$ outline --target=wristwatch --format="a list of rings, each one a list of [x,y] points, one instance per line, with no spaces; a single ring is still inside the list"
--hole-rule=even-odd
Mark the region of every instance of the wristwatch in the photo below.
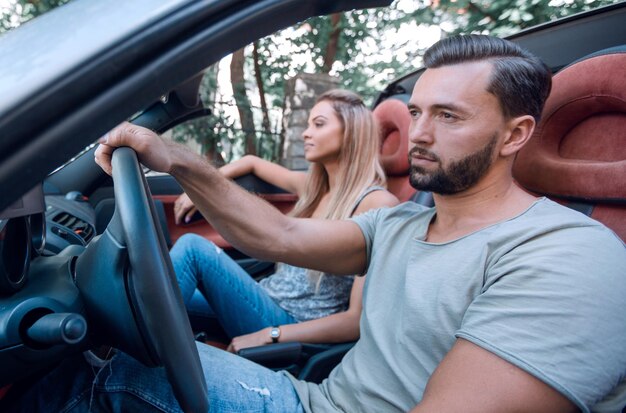
[[[280,337],[281,333],[281,331],[279,327],[277,326],[273,327],[272,327],[270,331],[270,336],[272,340],[272,343],[277,343]]]

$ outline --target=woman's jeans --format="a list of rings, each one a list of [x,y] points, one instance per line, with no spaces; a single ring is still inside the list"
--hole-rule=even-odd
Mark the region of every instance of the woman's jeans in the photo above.
[[[67,359],[23,393],[17,400],[13,399],[10,406],[0,405],[0,411],[8,413],[26,412],[83,413],[162,412],[181,413],[180,407],[174,396],[163,368],[148,368],[123,353],[119,353],[101,367],[93,366],[80,354]],[[206,381],[211,412],[291,412],[298,413],[303,412],[302,406],[290,380],[282,373],[272,371],[243,358],[197,342],[198,350]]]
[[[221,249],[211,242],[195,234],[187,234],[179,238],[170,252],[171,258],[185,305],[190,312],[195,311],[191,307],[192,297],[197,287],[209,305],[204,310],[204,316],[214,315],[230,338],[258,331],[271,326],[296,323],[298,321],[278,305],[255,280]]]

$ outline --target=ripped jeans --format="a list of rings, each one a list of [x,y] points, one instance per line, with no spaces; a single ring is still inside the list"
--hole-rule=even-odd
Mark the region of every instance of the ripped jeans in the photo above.
[[[190,314],[198,311],[196,306],[192,306],[192,299],[195,289],[199,289],[208,304],[204,303],[203,316],[214,315],[230,338],[258,331],[264,328],[272,326],[297,323],[297,320],[277,304],[255,280],[229,256],[213,243],[195,234],[187,234],[179,238],[171,250],[170,254],[185,305]]]
[[[182,412],[174,396],[163,368],[148,368],[123,353],[118,353],[110,361],[99,367],[94,366],[81,354],[69,358],[13,400],[10,406],[3,406],[2,412],[12,413],[25,412],[59,413],[162,412]],[[300,413],[304,411],[291,382],[283,373],[273,371],[230,353],[197,342],[199,354],[207,384],[210,407],[209,412],[289,412]]]

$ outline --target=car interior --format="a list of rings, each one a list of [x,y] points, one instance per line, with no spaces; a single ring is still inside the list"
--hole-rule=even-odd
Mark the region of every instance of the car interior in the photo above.
[[[545,195],[585,214],[605,224],[626,241],[626,147],[623,140],[626,127],[626,78],[622,70],[626,65],[626,46],[619,46],[596,52],[580,59],[560,71],[554,78],[553,88],[543,112],[543,119],[530,142],[519,154],[514,165],[514,176],[521,185],[532,193]],[[617,76],[611,75],[622,72]]]
[[[0,365],[0,388],[35,378],[63,358],[102,344],[118,347],[149,366],[165,365],[172,374],[171,382],[186,411],[195,411],[193,394],[205,392],[192,337],[220,346],[228,343],[216,320],[205,319],[184,311],[168,257],[168,249],[184,233],[196,233],[218,244],[256,279],[272,272],[274,264],[249,257],[229,245],[200,215],[184,226],[174,224],[173,204],[183,190],[170,175],[152,174],[140,166],[132,151],[116,151],[117,176],[108,177],[93,163],[94,145],[90,146],[0,213]],[[509,38],[541,57],[555,73],[552,91],[530,143],[518,154],[513,171],[517,183],[532,194],[545,196],[601,221],[626,241],[626,24],[626,2],[532,28]],[[392,82],[379,95],[372,108],[382,130],[381,160],[388,179],[388,189],[401,200],[433,207],[432,193],[417,192],[408,184],[408,127],[410,119],[406,104],[423,68]],[[274,369],[286,369],[301,379],[321,382],[354,344],[278,343],[243,350],[238,354]],[[208,114],[197,96],[202,73],[197,73],[131,118],[133,122],[162,133],[186,120]],[[298,199],[250,175],[235,180],[240,186],[262,197],[286,213]],[[173,340],[177,333],[185,339]],[[115,290],[120,294],[102,293]]]

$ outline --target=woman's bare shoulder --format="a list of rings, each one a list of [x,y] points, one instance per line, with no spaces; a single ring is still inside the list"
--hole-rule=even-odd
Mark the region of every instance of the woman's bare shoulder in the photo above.
[[[371,209],[375,209],[383,207],[392,207],[400,203],[396,196],[386,190],[376,190],[378,191],[373,191],[366,195],[362,201],[359,205],[355,212],[356,214],[364,212]]]

